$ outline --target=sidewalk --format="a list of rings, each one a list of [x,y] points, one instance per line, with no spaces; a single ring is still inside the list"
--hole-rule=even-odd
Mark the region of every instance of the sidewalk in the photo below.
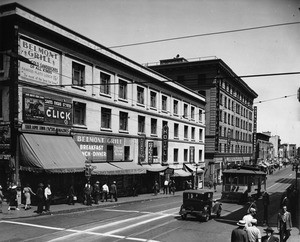
[[[151,194],[142,194],[135,197],[120,197],[117,202],[110,202],[110,200],[107,202],[100,202],[100,204],[94,204],[91,206],[87,206],[81,203],[75,203],[75,205],[61,204],[51,205],[50,209],[52,214],[62,214],[80,211],[93,210],[91,209],[99,208],[108,207],[120,204],[133,203],[142,201],[146,201],[155,199],[159,199],[174,196],[182,196],[183,191],[179,191],[174,194],[176,195],[164,194],[161,193],[157,195]],[[18,210],[12,210],[8,211],[8,204],[4,201],[2,209],[3,213],[0,213],[0,219],[13,219],[31,217],[39,216],[48,215],[47,213],[40,215],[34,212],[36,210],[36,206],[34,206],[28,210],[24,210],[23,206]]]

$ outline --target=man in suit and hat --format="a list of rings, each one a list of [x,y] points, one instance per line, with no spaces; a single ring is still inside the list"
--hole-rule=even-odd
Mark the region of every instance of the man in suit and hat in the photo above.
[[[111,196],[111,200],[112,202],[114,198],[115,202],[117,202],[118,198],[117,200],[117,190],[116,181],[113,181],[112,185],[111,183],[110,192]]]
[[[287,241],[290,236],[290,232],[292,229],[292,223],[291,216],[290,212],[287,211],[287,207],[285,204],[282,208],[282,210],[279,214],[278,212],[277,222],[277,226],[280,236],[280,241],[284,241],[283,242]]]
[[[17,197],[17,187],[16,185],[12,185],[10,188],[10,193],[9,204],[8,211],[9,211],[13,208],[11,207],[16,207],[12,209],[19,210],[18,206]]]
[[[243,220],[239,220],[237,224],[238,226],[238,227],[232,230],[231,237],[231,242],[248,242],[248,236],[245,228],[246,222]]]
[[[268,227],[265,229],[264,230],[266,233],[266,235],[262,237],[262,242],[279,242],[279,238],[277,238],[277,237],[273,235],[274,230],[270,227]]]

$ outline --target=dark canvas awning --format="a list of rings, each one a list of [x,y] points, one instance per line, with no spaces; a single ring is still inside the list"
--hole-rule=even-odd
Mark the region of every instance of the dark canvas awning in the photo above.
[[[122,169],[123,173],[126,174],[144,174],[146,173],[146,169],[142,167],[143,166],[137,164],[133,162],[111,162],[109,163],[121,169]]]
[[[103,163],[91,163],[92,169],[91,175],[121,175],[122,173],[123,172],[121,168],[115,166],[110,164],[111,163],[105,162],[101,162]]]
[[[161,172],[165,171],[168,167],[169,166],[163,166],[160,164],[144,164],[142,165],[147,171],[152,172]]]
[[[82,154],[79,148],[75,142],[72,137],[60,136],[49,135],[33,134],[29,134],[25,133],[20,136],[20,153],[21,151],[20,168],[21,170],[34,171],[44,171],[52,173],[66,173],[83,172],[84,170],[86,158]]]

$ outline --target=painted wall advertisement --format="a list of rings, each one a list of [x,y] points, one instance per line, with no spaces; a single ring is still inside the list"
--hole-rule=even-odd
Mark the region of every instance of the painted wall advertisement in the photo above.
[[[154,143],[153,141],[149,141],[148,144],[148,163],[151,164],[153,163],[153,151]]]
[[[54,51],[49,48],[44,47],[40,44],[34,42],[24,37],[20,37],[20,43],[19,54],[31,61],[33,64],[26,63],[21,61],[19,63],[19,78],[22,80],[32,81],[36,82],[40,84],[51,85],[58,85],[60,80],[59,76],[61,72],[60,70],[61,62],[61,58],[59,53]]]
[[[92,162],[105,162],[107,159],[107,148],[108,146],[113,147],[113,160],[116,161],[124,160],[124,138],[120,138],[107,136],[94,135],[82,134],[76,134],[72,137],[80,149],[82,153],[86,158]]]
[[[146,137],[147,136],[143,135],[138,139],[138,158],[139,164],[145,163],[145,158],[146,154],[145,156],[146,142]]]
[[[73,112],[72,107],[72,99],[60,96],[45,93],[36,91],[33,92],[32,90],[24,88],[23,91],[23,118],[24,122],[30,122],[48,124],[52,124],[66,126],[72,126],[72,115]]]

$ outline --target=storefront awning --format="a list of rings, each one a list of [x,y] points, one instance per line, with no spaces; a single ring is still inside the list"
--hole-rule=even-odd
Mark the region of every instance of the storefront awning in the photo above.
[[[106,162],[102,162],[104,163],[91,163],[92,169],[91,174],[94,175],[118,175],[122,174],[122,169],[111,164]]]
[[[163,166],[160,164],[144,164],[146,165],[142,165],[144,169],[145,168],[147,171],[152,172],[161,172],[165,171],[168,167],[167,166]]]
[[[192,172],[196,172],[197,170],[197,173],[202,173],[205,171],[199,167],[201,166],[199,166],[197,168],[196,170],[196,166],[195,166],[192,164],[184,164],[184,165],[188,171]]]
[[[188,177],[193,175],[191,173],[181,169],[178,169],[174,170],[173,178],[174,177]]]
[[[86,158],[82,154],[79,148],[75,142],[72,137],[60,136],[49,135],[33,134],[29,134],[25,133],[20,136],[20,150],[21,154],[20,163],[20,169],[30,171],[45,171],[51,173],[66,173],[83,172],[84,170]]]
[[[143,166],[137,164],[133,162],[113,162],[109,163],[121,169],[122,169],[123,173],[126,174],[144,174],[146,173],[146,169],[142,167]]]

